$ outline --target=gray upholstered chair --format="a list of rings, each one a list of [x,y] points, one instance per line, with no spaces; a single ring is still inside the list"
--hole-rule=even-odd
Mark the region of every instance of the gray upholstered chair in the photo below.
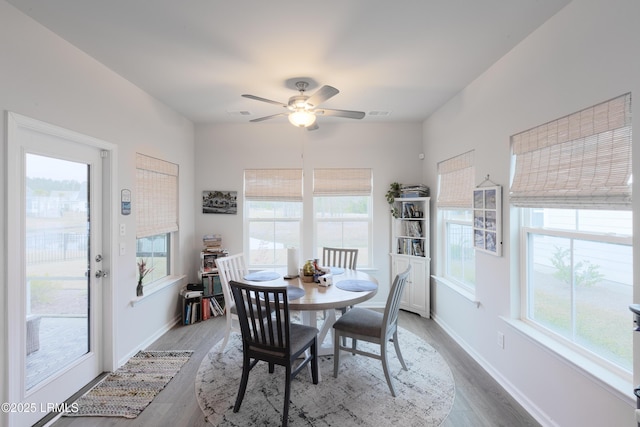
[[[237,311],[230,287],[231,280],[237,281],[241,281],[248,272],[243,254],[240,253],[216,259],[216,265],[220,279],[225,304],[226,326],[225,337],[220,351],[224,350],[228,342],[231,332],[241,332],[238,320]]]
[[[370,357],[381,360],[386,380],[393,397],[397,396],[390,376],[386,351],[388,342],[393,341],[396,353],[404,370],[407,369],[400,350],[397,332],[397,324],[400,300],[411,268],[410,264],[407,269],[395,277],[385,307],[384,313],[365,308],[355,307],[347,312],[337,320],[333,326],[334,330],[334,377],[338,376],[340,350],[345,350],[352,353]],[[380,354],[377,354],[357,349],[357,340],[380,344]],[[340,344],[340,337],[349,337],[353,340],[351,348]]]
[[[283,417],[281,425],[286,426],[288,421],[291,381],[301,370],[311,362],[312,384],[318,384],[317,329],[313,327],[290,322],[287,286],[259,286],[231,281],[230,285],[236,304],[243,342],[243,362],[241,382],[233,411],[238,412],[245,394],[250,370],[261,360],[268,363],[270,373],[274,373],[274,365],[284,366],[286,370]],[[305,357],[300,363],[296,360],[305,352]],[[294,361],[298,364],[293,369]]]

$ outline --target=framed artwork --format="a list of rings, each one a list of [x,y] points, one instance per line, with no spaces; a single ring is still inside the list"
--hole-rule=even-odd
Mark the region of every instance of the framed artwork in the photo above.
[[[237,214],[237,191],[226,191],[215,190],[211,191],[203,191],[202,198],[202,213],[207,214],[211,213],[218,214]]]
[[[474,248],[497,256],[501,256],[502,246],[501,219],[501,213],[502,205],[501,200],[502,186],[492,186],[490,187],[478,187],[473,190],[473,224]]]

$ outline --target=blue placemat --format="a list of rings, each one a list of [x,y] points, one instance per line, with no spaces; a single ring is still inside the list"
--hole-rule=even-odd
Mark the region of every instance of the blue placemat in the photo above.
[[[343,290],[357,292],[372,291],[377,289],[377,285],[373,282],[366,280],[352,279],[335,282],[335,286]]]
[[[250,273],[244,276],[244,279],[250,281],[268,281],[277,279],[281,277],[279,273],[271,271],[257,271],[259,272]]]
[[[289,301],[298,299],[304,296],[305,294],[305,290],[296,286],[288,286],[287,289],[287,293]]]
[[[287,285],[287,292],[288,300],[290,301],[298,299],[304,296],[305,294],[305,290],[296,286]],[[272,301],[274,300],[273,295],[271,295],[270,300]]]
[[[344,273],[345,269],[344,268],[336,267],[330,267],[330,273],[334,275],[338,275]]]

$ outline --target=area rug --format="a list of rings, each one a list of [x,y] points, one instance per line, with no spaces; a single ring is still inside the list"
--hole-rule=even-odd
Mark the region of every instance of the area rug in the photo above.
[[[193,352],[189,351],[140,351],[130,359],[123,366],[107,376],[93,388],[76,401],[78,411],[65,412],[65,416],[98,416],[135,418],[151,403],[154,398],[180,370],[187,361]]]
[[[345,426],[350,425],[373,426],[391,425],[414,426],[439,426],[448,415],[453,405],[455,390],[453,375],[448,365],[436,350],[417,336],[401,328],[398,333],[402,352],[408,371],[403,371],[392,344],[388,351],[390,369],[397,397],[391,396],[380,361],[346,352],[341,353],[338,378],[333,378],[333,356],[320,357],[319,365],[322,380],[316,385],[312,384],[308,370],[301,371],[292,382],[289,415],[289,426]],[[246,393],[239,412],[233,413],[242,368],[242,344],[240,334],[232,334],[226,348],[220,353],[221,343],[216,344],[205,357],[198,371],[195,384],[197,399],[207,421],[214,426],[260,426],[281,425],[284,389],[284,368],[276,365],[274,374],[268,374],[268,364],[260,362],[251,370]],[[380,347],[363,342],[358,344],[359,348],[377,352]]]

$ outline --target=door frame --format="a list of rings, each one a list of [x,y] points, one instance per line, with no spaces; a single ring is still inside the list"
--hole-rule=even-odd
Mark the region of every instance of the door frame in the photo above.
[[[114,293],[113,278],[117,276],[117,260],[115,256],[114,243],[118,239],[114,234],[117,217],[113,212],[113,208],[116,204],[116,171],[117,145],[108,142],[12,112],[7,112],[6,118],[7,132],[7,186],[6,232],[8,242],[12,242],[10,251],[7,243],[7,285],[5,290],[4,309],[6,316],[4,320],[5,337],[9,348],[22,348],[22,350],[7,352],[3,367],[5,382],[4,394],[9,402],[23,402],[30,395],[25,390],[23,368],[15,370],[11,367],[22,366],[25,346],[24,340],[26,325],[22,325],[19,330],[9,330],[10,320],[24,318],[24,307],[20,304],[12,304],[11,301],[22,300],[23,296],[8,284],[20,280],[23,263],[22,256],[24,252],[22,234],[22,227],[12,226],[21,223],[23,210],[9,208],[18,205],[23,201],[22,186],[10,185],[23,180],[22,159],[24,155],[22,145],[16,142],[19,129],[28,129],[101,150],[102,164],[102,202],[101,200],[103,265],[110,273],[108,277],[101,279],[100,287],[102,303],[100,315],[101,334],[100,352],[97,356],[100,371],[112,371],[115,367],[115,355],[116,345],[114,339]],[[1,424],[11,426],[19,424],[23,414],[0,414]],[[38,405],[38,419],[45,416]],[[6,420],[1,419],[6,416]]]

